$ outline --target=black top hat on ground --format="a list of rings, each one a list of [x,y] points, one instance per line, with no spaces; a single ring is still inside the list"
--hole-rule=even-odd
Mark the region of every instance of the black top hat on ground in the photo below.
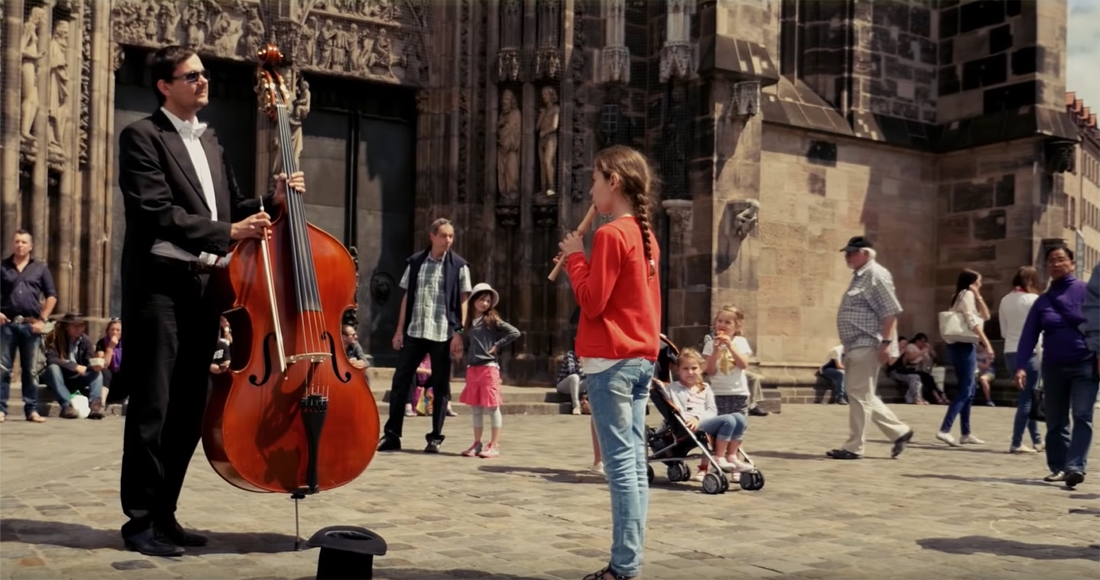
[[[308,541],[308,546],[321,548],[315,580],[370,580],[373,576],[373,557],[385,555],[387,551],[387,545],[384,539],[367,529],[355,526],[330,526],[317,531]]]

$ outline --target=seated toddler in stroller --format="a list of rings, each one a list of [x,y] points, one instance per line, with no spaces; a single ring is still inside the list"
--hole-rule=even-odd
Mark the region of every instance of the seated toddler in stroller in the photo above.
[[[656,381],[651,390],[651,400],[664,419],[664,424],[657,429],[647,429],[647,443],[652,452],[646,461],[665,463],[669,481],[677,482],[695,479],[702,482],[704,491],[709,494],[722,493],[728,489],[727,471],[745,490],[757,490],[763,488],[764,478],[741,448],[741,440],[747,421],[742,413],[718,415],[713,393],[702,380],[702,367],[705,359],[694,349],[686,349],[679,354],[676,364],[679,380],[664,388]],[[697,448],[712,468],[692,478],[686,461],[700,455],[691,453]],[[647,470],[651,483],[654,475],[651,465]]]

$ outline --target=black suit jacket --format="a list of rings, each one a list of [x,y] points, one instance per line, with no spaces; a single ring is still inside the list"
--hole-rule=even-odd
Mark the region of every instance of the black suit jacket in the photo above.
[[[200,138],[208,162],[215,191],[218,219],[213,222],[196,170],[181,136],[165,113],[159,109],[155,113],[125,127],[119,137],[119,184],[124,200],[126,223],[121,272],[123,290],[138,280],[153,256],[150,251],[155,241],[163,240],[197,256],[204,252],[224,256],[229,250],[231,224],[259,211],[259,199],[249,199],[240,190],[231,167],[226,163],[223,149],[213,129],[208,127]],[[268,198],[264,200],[265,208],[271,208],[273,202]]]

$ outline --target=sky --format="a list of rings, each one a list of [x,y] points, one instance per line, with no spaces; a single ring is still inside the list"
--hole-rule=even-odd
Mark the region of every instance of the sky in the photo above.
[[[1077,97],[1084,100],[1086,106],[1090,106],[1093,111],[1100,111],[1100,0],[1069,0],[1069,7],[1067,37],[1067,91],[1076,91]]]

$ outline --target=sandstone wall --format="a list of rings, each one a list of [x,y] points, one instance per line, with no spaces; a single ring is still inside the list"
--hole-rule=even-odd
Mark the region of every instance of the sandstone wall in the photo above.
[[[835,316],[837,307],[851,277],[839,251],[850,236],[866,234],[874,241],[881,263],[893,273],[898,295],[906,311],[900,316],[900,333],[935,332],[936,318],[929,281],[935,277],[936,244],[935,160],[930,155],[853,140],[835,140],[837,152],[835,164],[809,161],[806,154],[816,137],[808,132],[766,123],[763,138],[759,239],[752,242],[759,245],[759,312],[749,313],[754,323],[754,345],[765,366],[817,366],[823,362],[827,350],[837,343]]]

